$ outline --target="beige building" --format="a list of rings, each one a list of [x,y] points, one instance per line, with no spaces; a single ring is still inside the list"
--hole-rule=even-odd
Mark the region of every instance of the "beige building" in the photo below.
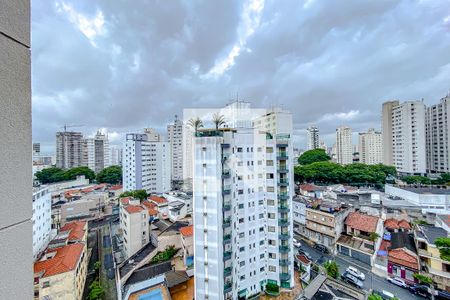
[[[371,128],[365,133],[359,133],[359,143],[358,147],[359,153],[359,158],[361,163],[372,165],[379,164],[383,163],[383,143],[382,136],[381,132],[378,132]]]
[[[56,132],[56,167],[63,169],[67,169],[75,167],[78,167],[82,165],[82,142],[83,136],[81,132],[63,131],[65,132]]]
[[[120,210],[119,214],[120,218],[120,228],[123,236],[124,248],[127,257],[130,257],[146,245],[150,241],[149,228],[149,218],[148,209],[142,205],[141,205],[139,200],[128,197],[120,199]]]
[[[353,162],[353,155],[352,134],[352,129],[346,126],[342,126],[336,129],[336,162],[343,165],[350,164]]]
[[[31,136],[31,82],[30,59],[30,0],[22,1],[0,1],[0,100],[1,104],[0,113],[0,132],[2,137],[0,163],[3,176],[0,182],[0,192],[2,207],[0,214],[0,294],[2,299],[32,299],[32,272],[31,267],[33,262],[32,229],[32,203],[30,199],[32,192],[32,186],[31,151],[32,147]]]

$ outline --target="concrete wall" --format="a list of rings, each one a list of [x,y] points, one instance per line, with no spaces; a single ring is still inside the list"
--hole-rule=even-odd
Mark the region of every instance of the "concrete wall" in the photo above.
[[[2,172],[0,183],[0,201],[2,208],[0,212],[0,282],[0,294],[3,299],[31,299],[33,294],[32,253],[32,224],[31,220],[32,210],[32,166],[31,121],[31,83],[30,60],[30,2],[26,0],[14,1],[0,0],[0,127],[1,145],[0,168]]]

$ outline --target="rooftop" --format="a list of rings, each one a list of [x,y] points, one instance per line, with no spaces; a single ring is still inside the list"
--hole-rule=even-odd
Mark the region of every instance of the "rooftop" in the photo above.
[[[444,223],[448,226],[450,226],[450,215],[437,215],[438,218]]]
[[[168,202],[168,200],[166,198],[152,195],[148,197],[148,200],[152,201],[159,205],[162,204],[164,204]]]
[[[86,223],[88,222],[84,221],[72,221],[74,222],[66,223],[60,230],[60,232],[63,232],[68,231],[69,233],[68,240],[71,241],[82,241],[85,234],[85,232],[87,228]]]
[[[371,216],[357,212],[351,212],[347,217],[345,221],[346,225],[358,230],[366,232],[376,232],[378,222],[379,218],[374,216]]]
[[[163,274],[171,270],[172,270],[172,268],[171,261],[168,261],[160,263],[151,265],[152,264],[147,264],[136,270],[130,276],[127,280],[125,284],[126,285],[128,285],[143,281]]]
[[[413,235],[406,232],[394,232],[396,233],[391,233],[391,244],[390,249],[392,249],[405,248],[413,252],[416,252],[416,249]]]
[[[124,187],[121,185],[114,185],[109,188],[110,191],[114,191],[122,189]]]
[[[143,207],[136,205],[129,205],[125,207],[125,210],[130,214],[139,213],[143,211],[144,210]]]
[[[57,248],[46,252],[41,260],[37,261],[34,265],[34,274],[41,274],[41,277],[47,277],[71,271],[75,269],[85,246],[85,243],[76,243],[74,244],[70,244],[63,247]]]
[[[413,269],[418,270],[419,268],[418,259],[417,255],[413,252],[405,248],[397,248],[399,249],[390,250],[388,254],[388,259],[393,262]]]
[[[181,234],[185,237],[189,237],[193,235],[193,225],[189,225],[191,226],[181,227],[179,231],[180,231]]]
[[[441,188],[435,187],[418,187],[402,186],[398,186],[398,188],[415,193],[420,194],[430,194],[445,195],[450,195],[450,189]]]
[[[426,239],[429,244],[434,244],[436,239],[442,237],[447,237],[447,232],[445,229],[431,225],[418,225],[419,229],[423,233],[423,237]]]
[[[320,186],[318,186],[311,184],[304,184],[300,185],[300,190],[306,191],[309,192],[317,191],[321,191],[325,190],[325,188]]]
[[[411,229],[411,226],[408,221],[404,220],[398,220],[391,218],[384,221],[384,227],[390,229],[397,229],[401,228],[406,229]]]
[[[119,266],[119,271],[120,277],[124,277],[127,274],[139,263],[143,260],[152,252],[157,248],[150,242],[149,242],[142,248],[126,260],[120,265]]]

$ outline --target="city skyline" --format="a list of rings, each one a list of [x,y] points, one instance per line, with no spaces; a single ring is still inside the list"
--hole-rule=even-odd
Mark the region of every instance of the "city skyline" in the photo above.
[[[123,134],[136,131],[144,127],[155,127],[161,134],[176,114],[181,115],[181,107],[221,107],[237,96],[257,106],[281,105],[294,114],[294,147],[304,148],[306,144],[306,127],[311,124],[318,126],[325,141],[330,146],[336,127],[347,124],[356,133],[371,128],[380,129],[380,103],[394,99],[404,101],[425,99],[426,105],[434,104],[447,94],[450,56],[447,50],[449,45],[448,30],[450,23],[443,3],[431,2],[410,3],[404,2],[351,3],[326,5],[312,1],[276,5],[270,1],[226,2],[198,7],[193,4],[163,4],[153,7],[137,3],[132,8],[106,2],[89,3],[56,1],[43,3],[34,2],[32,8],[33,128],[34,140],[41,143],[44,152],[54,148],[54,134],[65,124],[86,124],[81,130],[85,133],[94,133],[99,128],[109,128],[111,144],[123,140]],[[341,11],[338,17],[323,21],[333,11]],[[384,32],[394,32],[388,37]]]

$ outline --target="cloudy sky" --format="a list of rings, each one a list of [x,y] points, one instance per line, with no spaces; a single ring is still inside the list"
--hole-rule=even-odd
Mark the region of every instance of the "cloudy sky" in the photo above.
[[[252,102],[253,107],[283,106],[294,114],[296,147],[305,148],[305,129],[310,123],[318,126],[326,142],[331,146],[335,128],[342,124],[350,125],[355,132],[380,127],[381,102],[389,99],[412,100],[424,99],[426,104],[437,103],[450,89],[450,3],[444,0],[400,1],[367,1],[355,0],[336,1],[300,0],[200,1],[187,0],[175,1],[113,1],[109,0],[45,1],[33,0],[32,5],[33,142],[41,142],[45,152],[54,151],[55,133],[65,124],[84,125],[75,129],[90,135],[99,128],[107,128],[114,143],[120,143],[124,132],[137,131],[146,126],[154,127],[163,133],[167,124],[185,108],[221,107],[239,94],[239,98]]]

